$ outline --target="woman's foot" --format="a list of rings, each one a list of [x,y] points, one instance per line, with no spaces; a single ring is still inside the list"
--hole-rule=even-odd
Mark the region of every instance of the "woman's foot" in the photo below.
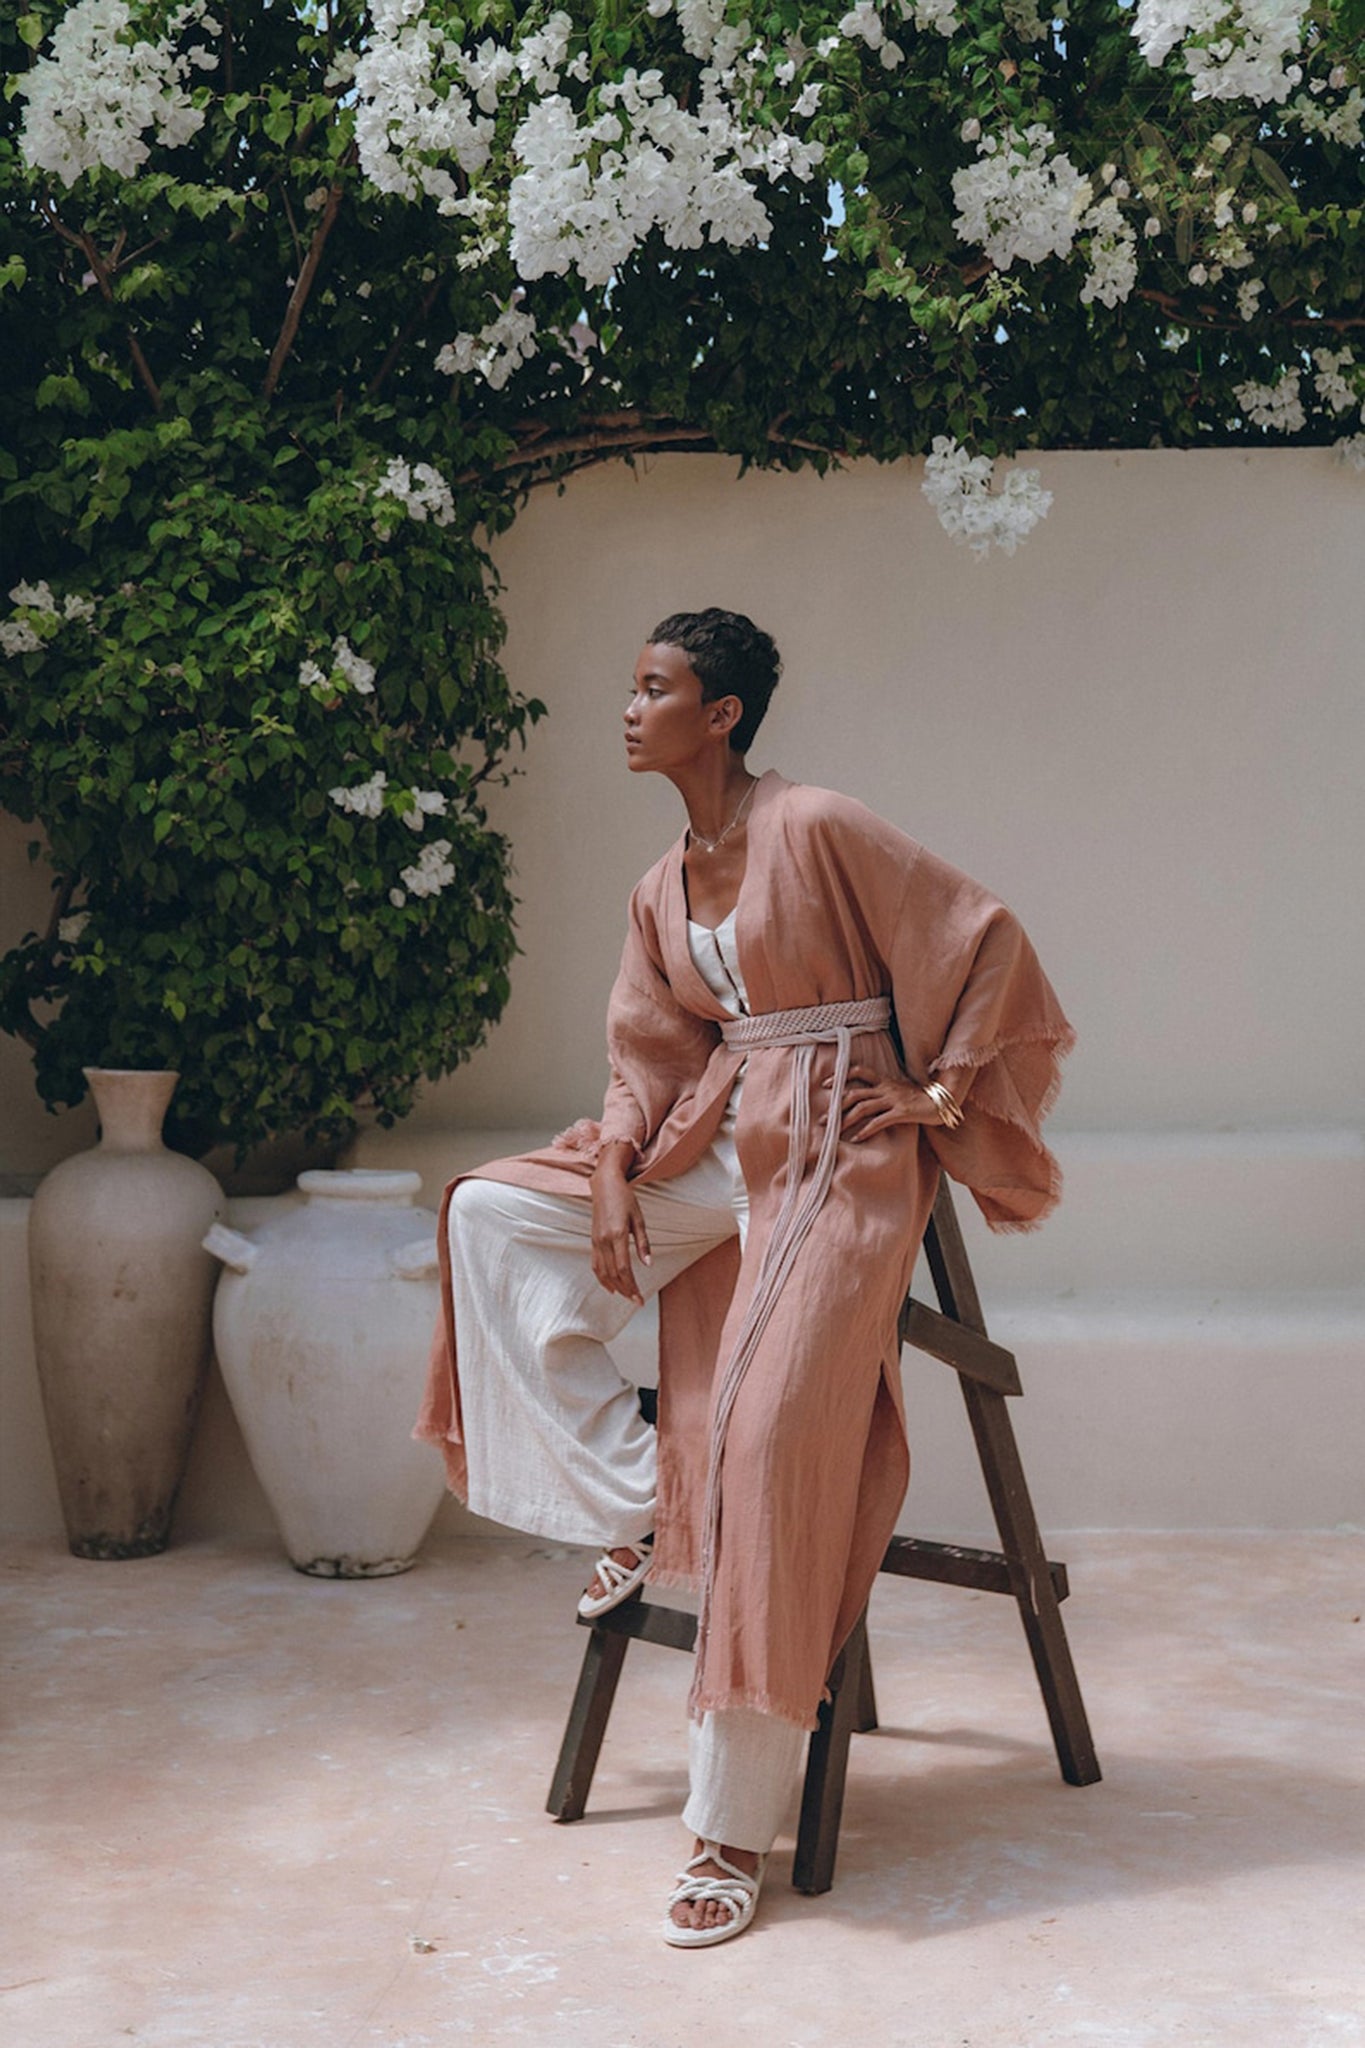
[[[669,1903],[664,1932],[666,1941],[675,1946],[715,1945],[744,1931],[753,1918],[766,1860],[759,1852],[697,1840],[694,1855],[679,1876]]]
[[[614,1547],[599,1558],[594,1576],[578,1603],[578,1614],[585,1619],[592,1619],[620,1604],[638,1592],[648,1572],[652,1558],[653,1535],[639,1539],[637,1544]]]

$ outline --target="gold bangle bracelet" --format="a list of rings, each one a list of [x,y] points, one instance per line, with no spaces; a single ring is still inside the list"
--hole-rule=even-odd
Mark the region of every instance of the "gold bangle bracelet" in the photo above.
[[[953,1131],[960,1126],[964,1119],[962,1110],[949,1090],[941,1083],[931,1080],[924,1085],[924,1091],[938,1108],[943,1126]]]

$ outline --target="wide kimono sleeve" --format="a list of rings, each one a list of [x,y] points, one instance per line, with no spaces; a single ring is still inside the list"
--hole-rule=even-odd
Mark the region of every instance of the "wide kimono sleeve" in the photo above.
[[[595,1158],[604,1144],[621,1141],[631,1144],[639,1157],[682,1101],[694,1092],[718,1042],[717,1026],[682,1007],[667,980],[658,929],[657,872],[653,870],[632,894],[626,939],[607,1010],[607,1040],[610,1074],[600,1123],[585,1118],[557,1141]]]
[[[856,892],[873,946],[885,963],[906,1072],[919,1083],[938,1077],[965,1105],[961,1127],[925,1126],[925,1137],[950,1177],[969,1188],[991,1229],[1007,1232],[1033,1229],[1055,1206],[1061,1191],[1061,1170],[1042,1138],[1041,1125],[1060,1087],[1060,1061],[1074,1044],[1074,1033],[1017,917],[983,886],[860,806],[849,806],[853,827],[844,857],[849,884]]]

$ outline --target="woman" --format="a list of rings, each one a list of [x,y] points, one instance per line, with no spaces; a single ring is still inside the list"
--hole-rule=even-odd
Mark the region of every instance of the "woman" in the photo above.
[[[1059,1176],[1038,1132],[1072,1033],[1017,921],[984,890],[848,798],[747,770],[746,755],[779,677],[777,648],[748,618],[715,609],[662,621],[641,654],[624,720],[630,771],[666,775],[686,806],[686,831],[637,886],[607,1023],[612,1075],[600,1124],[580,1123],[544,1152],[491,1164],[448,1189],[441,1236],[445,1308],[418,1433],[442,1445],[451,1482],[476,1511],[542,1535],[602,1547],[579,1611],[600,1613],[651,1581],[700,1589],[686,1824],[697,1839],[665,1913],[665,1939],[677,1946],[708,1946],[744,1931],[832,1662],[866,1601],[909,1478],[896,1323],[941,1168],[970,1186],[993,1228],[1028,1229],[1056,1203]],[[645,1298],[661,1301],[658,1436],[604,1347]]]

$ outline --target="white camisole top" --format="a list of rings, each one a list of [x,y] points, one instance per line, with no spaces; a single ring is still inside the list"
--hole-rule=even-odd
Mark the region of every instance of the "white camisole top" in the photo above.
[[[712,928],[689,919],[687,928],[689,950],[693,963],[710,990],[727,1014],[734,1017],[748,1014],[748,998],[739,964],[735,940],[736,909],[732,911],[718,927]],[[733,1134],[745,1069],[741,1066],[728,1099],[719,1133],[727,1135]]]

